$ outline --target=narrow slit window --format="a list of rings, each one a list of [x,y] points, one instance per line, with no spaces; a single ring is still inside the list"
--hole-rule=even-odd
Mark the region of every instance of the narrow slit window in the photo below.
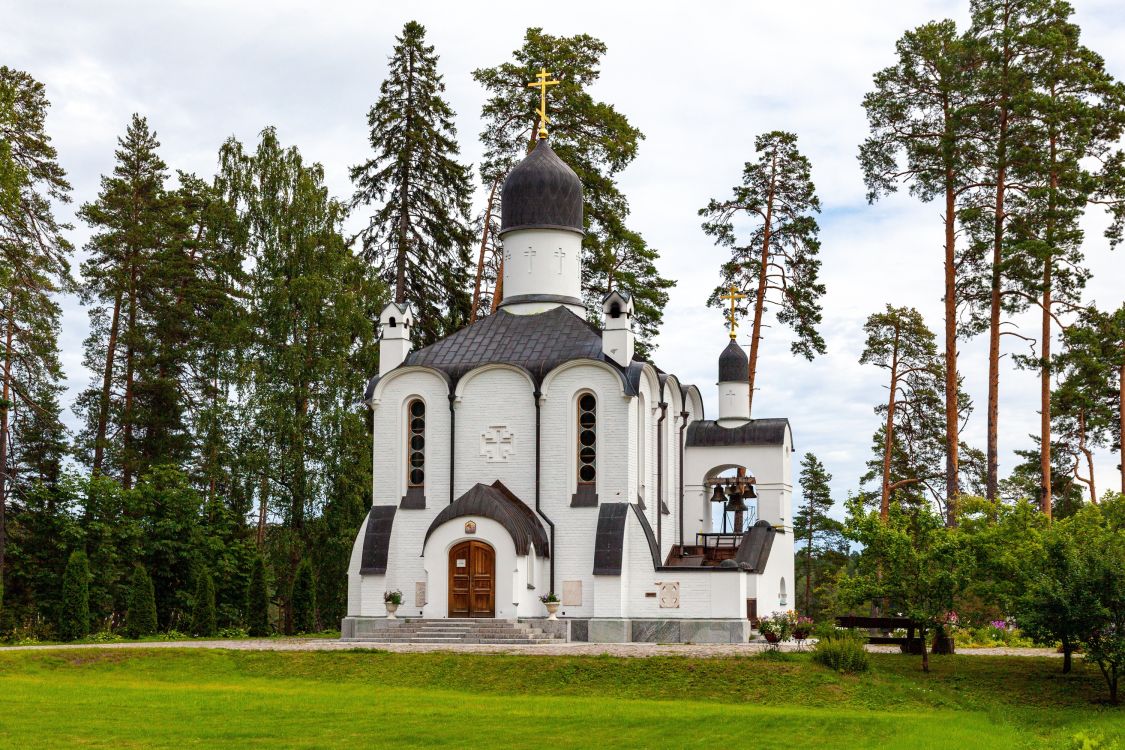
[[[580,396],[578,402],[578,465],[577,476],[579,485],[593,485],[596,480],[596,438],[597,420],[596,409],[597,405],[595,396],[589,392]]]
[[[407,473],[408,487],[423,487],[425,477],[425,404],[419,398],[410,402],[408,409],[408,420],[407,452],[408,458]]]

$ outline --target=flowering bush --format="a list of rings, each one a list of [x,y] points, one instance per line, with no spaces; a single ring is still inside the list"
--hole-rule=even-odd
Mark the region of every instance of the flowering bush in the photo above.
[[[539,599],[543,604],[551,603],[555,603],[560,601],[557,595],[553,592],[548,593],[540,596]]]
[[[384,602],[388,604],[400,605],[404,599],[401,590],[395,590],[393,591],[386,591],[384,594]]]
[[[793,637],[799,640],[805,640],[813,628],[814,622],[812,618],[802,615],[798,615],[792,619],[791,629]],[[792,614],[796,615],[794,611]]]
[[[780,641],[788,639],[792,632],[792,628],[795,617],[791,617],[791,611],[789,612],[776,612],[760,620],[758,626],[759,631],[767,640]]]
[[[960,619],[956,611],[950,610],[943,615],[939,620],[939,625],[951,631],[960,625]]]

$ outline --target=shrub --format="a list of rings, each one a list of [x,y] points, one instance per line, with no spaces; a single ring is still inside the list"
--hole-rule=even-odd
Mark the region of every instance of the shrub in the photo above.
[[[90,627],[89,596],[89,566],[86,554],[83,550],[76,550],[70,556],[64,573],[62,591],[62,603],[58,627],[60,639],[66,641],[80,639],[89,634]]]
[[[248,632],[245,628],[237,627],[226,627],[219,629],[217,634],[219,638],[228,639],[246,638],[248,636]]]
[[[131,638],[139,638],[157,633],[158,627],[153,583],[145,568],[138,564],[134,570],[127,601],[126,626],[126,634]]]
[[[86,640],[92,643],[114,643],[122,641],[123,639],[119,634],[109,631],[101,631],[88,637]]]
[[[268,636],[270,632],[269,611],[269,597],[267,588],[265,566],[263,560],[259,554],[253,561],[250,579],[247,592],[247,628],[249,635],[257,637]]]
[[[309,633],[316,632],[316,600],[312,566],[309,559],[305,558],[298,564],[293,581],[291,600],[293,611],[293,625],[295,633]]]
[[[206,637],[211,637],[215,635],[217,630],[214,582],[209,572],[201,571],[198,577],[194,598],[191,631],[192,635]]]
[[[840,630],[818,641],[814,648],[812,657],[814,661],[838,672],[847,673],[866,672],[869,668],[869,655],[865,648],[865,639],[849,630]]]

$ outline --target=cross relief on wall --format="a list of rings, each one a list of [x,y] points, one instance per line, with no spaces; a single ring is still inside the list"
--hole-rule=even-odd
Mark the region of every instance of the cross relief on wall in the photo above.
[[[500,425],[488,426],[487,431],[481,432],[480,455],[490,462],[506,462],[514,450],[514,435],[507,427]]]

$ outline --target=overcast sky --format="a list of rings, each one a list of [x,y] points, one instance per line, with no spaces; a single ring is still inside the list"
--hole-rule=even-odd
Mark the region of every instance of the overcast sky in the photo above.
[[[712,197],[723,197],[738,180],[756,134],[774,129],[793,130],[811,163],[820,199],[826,355],[811,363],[790,356],[787,335],[777,325],[767,329],[759,369],[755,417],[784,416],[791,420],[798,452],[814,451],[833,473],[837,501],[857,485],[879,423],[871,407],[885,398],[882,371],[858,365],[865,317],[889,303],[919,307],[936,333],[942,327],[942,230],[939,209],[902,195],[868,206],[855,153],[867,130],[861,102],[874,72],[892,62],[895,41],[909,28],[943,17],[967,24],[968,1],[854,0],[836,1],[643,3],[411,2],[55,2],[48,0],[0,0],[0,63],[25,70],[45,84],[52,107],[46,125],[74,187],[74,204],[61,212],[69,220],[76,206],[96,198],[100,175],[112,170],[115,144],[133,111],[146,115],[162,143],[161,155],[170,167],[208,176],[215,172],[217,147],[230,135],[252,144],[263,126],[276,125],[281,141],[324,165],[330,189],[341,198],[351,194],[347,167],[367,158],[366,111],[376,97],[395,35],[412,18],[424,24],[439,56],[465,162],[476,162],[483,92],[469,73],[507,60],[529,25],[556,35],[590,33],[609,45],[594,95],[612,103],[646,134],[637,159],[619,180],[633,207],[630,224],[661,252],[661,274],[676,279],[655,356],[658,365],[701,387],[710,415],[715,411],[716,358],[728,340],[720,313],[704,305],[725,254],[702,233],[696,211]],[[1000,439],[1002,475],[1038,429],[1038,385],[1033,373],[1014,371],[1008,357],[1002,381]],[[1105,57],[1110,72],[1125,80],[1125,9],[1118,0],[1074,0],[1084,42]],[[1087,218],[1087,256],[1094,275],[1086,297],[1107,308],[1123,303],[1123,258],[1102,239],[1103,216]],[[964,438],[984,448],[987,350],[984,338],[962,344],[960,364],[977,407]],[[74,299],[66,301],[62,346],[71,402],[91,376],[80,364],[87,314]],[[1118,486],[1115,458],[1103,452],[1098,463],[1099,492]],[[71,235],[80,249],[89,231],[79,224]]]

